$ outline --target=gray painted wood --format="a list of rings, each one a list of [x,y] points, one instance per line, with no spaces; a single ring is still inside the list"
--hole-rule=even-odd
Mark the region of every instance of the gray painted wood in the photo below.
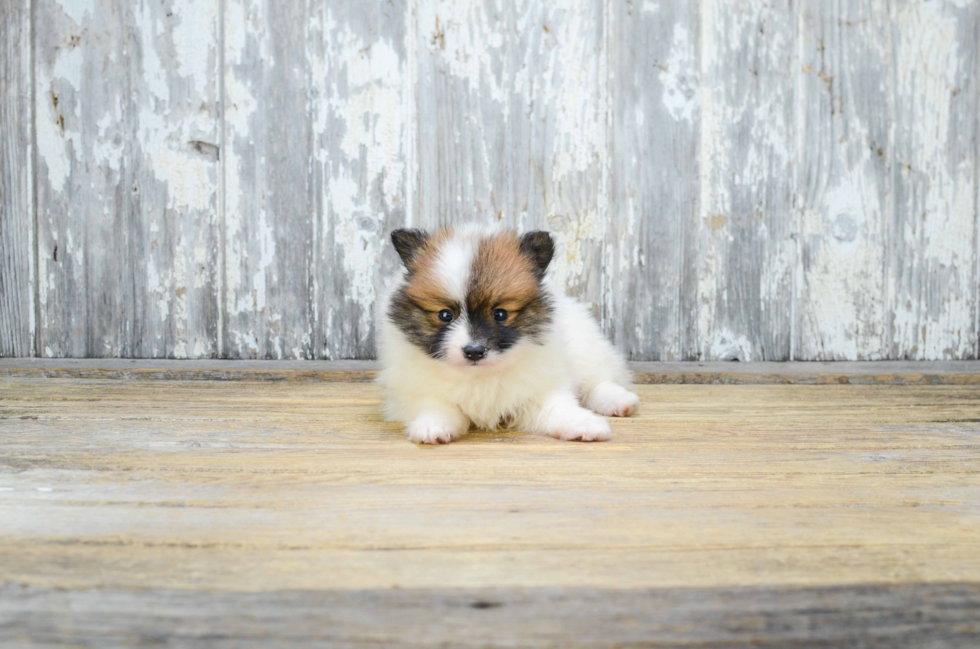
[[[312,83],[314,237],[312,241],[314,304],[313,348],[317,359],[366,358],[374,357],[376,298],[386,278],[401,266],[395,254],[389,252],[389,233],[412,216],[411,184],[413,112],[406,108],[411,105],[413,75],[409,69],[409,2],[396,0],[373,4],[312,0],[309,34],[309,61]]]
[[[36,0],[33,11],[43,29],[30,34],[28,5],[7,1],[4,6],[5,53],[4,86],[0,309],[0,355],[367,359],[375,354],[374,310],[383,278],[398,266],[386,236],[392,228],[480,220],[554,231],[559,244],[555,270],[571,292],[594,306],[605,329],[630,357],[637,360],[958,359],[980,355],[980,6],[977,2],[849,0],[839,3],[627,0],[467,2],[409,0],[363,3],[332,0],[170,0],[133,6]]]
[[[701,202],[698,223],[698,331],[700,356],[705,359],[752,361],[790,359],[793,275],[796,259],[792,166],[797,155],[796,90],[796,15],[793,2],[702,0],[702,112],[700,142]]]
[[[128,647],[152,643],[173,647],[304,647],[308,646],[465,647],[808,647],[880,649],[935,647],[973,649],[980,640],[980,586],[973,583],[902,584],[861,584],[827,587],[775,587],[635,589],[561,588],[382,589],[343,591],[208,592],[171,589],[68,589],[8,583],[0,587],[0,624],[13,646],[48,647],[75,646]]]
[[[0,87],[0,356],[28,356],[32,354],[35,317],[33,263],[34,240],[32,115],[31,106],[31,4],[29,0],[1,0],[0,5]]]
[[[552,268],[571,293],[598,308],[602,289],[602,244],[605,238],[607,200],[606,49],[604,45],[604,8],[602,0],[510,0],[500,3],[419,2],[415,40],[418,75],[418,205],[415,224],[426,227],[472,221],[499,222],[525,230],[548,229],[559,244]]]
[[[887,357],[887,316],[888,220],[893,211],[889,109],[894,88],[889,69],[892,52],[887,6],[879,2],[856,0],[831,5],[817,0],[803,4],[801,51],[803,131],[802,150],[807,151],[798,180],[802,261],[798,300],[800,358],[869,360]]]
[[[410,112],[405,111],[411,89],[407,74],[407,3],[352,4],[323,1],[259,2],[231,0],[226,4],[224,88],[225,92],[226,190],[224,254],[224,355],[230,358],[339,358],[372,356],[374,348],[374,304],[383,279],[396,268],[394,256],[385,254],[388,232],[404,223],[408,204]]]
[[[975,358],[978,337],[976,327],[976,220],[976,120],[978,93],[976,74],[978,6],[971,4],[906,2],[895,5],[858,1],[834,5],[815,1],[804,5],[803,57],[804,171],[798,181],[802,207],[801,226],[803,261],[799,303],[801,359],[945,358]]]
[[[609,221],[604,264],[606,328],[617,345],[634,358],[661,360],[684,360],[698,358],[698,248],[700,184],[698,170],[701,109],[697,5],[683,1],[656,3],[612,2],[609,75],[612,127],[609,160]]]
[[[45,28],[35,33],[38,213],[39,351],[44,356],[205,357],[216,355],[216,284],[218,155],[218,0],[196,3],[179,0],[128,5],[105,1],[84,4],[38,0],[34,11]]]
[[[225,3],[224,82],[225,202],[224,206],[223,329],[222,355],[229,358],[313,358],[314,303],[312,242],[314,234],[313,192],[310,161],[314,150],[310,117],[311,72],[306,52],[311,19],[305,1],[229,0]]]
[[[980,111],[980,83],[977,79],[977,58],[980,54],[980,3],[928,2],[905,0],[890,7],[894,55],[892,174],[895,204],[890,226],[888,286],[890,346],[886,353],[893,358],[962,358],[975,353],[980,333],[976,328],[976,287],[980,281],[975,269],[977,216],[978,122]]]

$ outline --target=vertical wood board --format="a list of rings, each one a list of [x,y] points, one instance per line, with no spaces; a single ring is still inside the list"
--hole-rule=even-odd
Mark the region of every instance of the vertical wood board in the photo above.
[[[34,242],[33,169],[33,131],[31,101],[31,0],[1,0],[0,5],[0,126],[0,356],[28,356],[33,353],[35,318],[33,262]]]
[[[894,47],[894,132],[893,154],[894,204],[888,249],[890,264],[887,291],[891,299],[889,314],[891,321],[888,357],[914,359],[955,359],[972,357],[976,350],[976,248],[977,116],[980,111],[980,87],[976,75],[976,62],[980,46],[976,41],[980,4],[949,1],[904,0],[891,8],[890,21]]]
[[[765,361],[789,359],[793,308],[793,274],[796,258],[792,168],[797,154],[795,107],[796,14],[792,3],[756,1],[733,3],[722,0],[702,1],[702,110],[700,152],[701,199],[698,226],[698,332],[701,359],[713,360]]]
[[[37,0],[35,11],[45,27],[35,33],[38,202],[39,351],[43,356],[207,357],[216,355],[216,301],[218,128],[217,77],[218,0],[171,0],[124,5],[106,1],[83,3]]]
[[[799,358],[818,360],[872,360],[888,357],[888,298],[887,291],[889,224],[893,208],[892,133],[894,79],[890,73],[893,51],[887,4],[879,0],[852,0],[831,4],[815,0],[802,4],[801,62],[802,164],[796,181],[800,214],[801,266],[798,282]]]
[[[699,183],[698,165],[701,112],[698,6],[685,2],[641,3],[618,0],[611,3],[609,78],[612,126],[610,139],[608,235],[605,242],[604,283],[605,328],[617,345],[632,359],[655,360],[686,360],[698,357],[697,305],[697,254]]]
[[[412,210],[410,194],[412,109],[411,100],[413,73],[409,65],[409,4],[407,0],[378,3],[346,3],[312,0],[308,40],[312,82],[311,96],[314,233],[312,240],[314,311],[313,350],[317,358],[371,358],[375,355],[376,301],[386,279],[401,265],[389,251],[389,232],[404,225]]]
[[[313,280],[314,270],[313,248],[314,224],[312,173],[313,138],[310,117],[311,70],[306,52],[311,16],[305,0],[226,0],[224,21],[224,93],[225,189],[223,294],[223,355],[230,358],[313,358],[314,302]]]

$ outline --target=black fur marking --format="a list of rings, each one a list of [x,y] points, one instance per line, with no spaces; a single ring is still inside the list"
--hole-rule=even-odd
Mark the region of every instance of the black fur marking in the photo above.
[[[411,271],[418,255],[419,250],[429,237],[427,233],[421,230],[415,229],[396,229],[391,234],[391,239],[396,251],[407,268]]]
[[[440,359],[445,356],[443,345],[450,324],[440,324],[431,313],[412,301],[403,286],[392,297],[387,314],[391,320],[406,336],[410,342],[418,347],[433,358]],[[459,313],[458,305],[450,305],[455,314]]]
[[[520,244],[521,252],[530,258],[533,263],[535,275],[539,281],[544,277],[548,266],[554,255],[554,243],[550,234],[543,231],[533,231],[525,234],[521,237]]]
[[[492,309],[497,305],[488,303],[480,297],[480,292],[471,290],[467,297],[466,310],[471,338],[486,345],[491,350],[504,351],[514,346],[524,337],[534,342],[541,342],[541,335],[548,331],[552,322],[553,308],[550,297],[542,291],[513,315],[513,319],[507,324],[497,322],[492,319]]]

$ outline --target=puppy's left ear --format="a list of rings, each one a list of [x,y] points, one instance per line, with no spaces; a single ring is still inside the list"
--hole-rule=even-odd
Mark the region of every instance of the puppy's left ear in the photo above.
[[[408,270],[412,270],[420,249],[427,239],[429,235],[424,231],[416,229],[396,229],[391,234],[391,239],[395,249]]]
[[[544,276],[548,266],[554,255],[554,243],[550,234],[543,231],[533,231],[525,234],[521,237],[520,246],[521,252],[528,257],[532,261],[536,277],[540,281]]]

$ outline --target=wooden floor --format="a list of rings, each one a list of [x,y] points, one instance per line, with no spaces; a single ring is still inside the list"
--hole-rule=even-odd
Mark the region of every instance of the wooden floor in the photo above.
[[[980,387],[976,385],[640,385],[641,415],[613,422],[613,441],[597,444],[570,443],[514,432],[476,432],[450,446],[416,447],[380,415],[378,389],[367,382],[102,380],[0,376],[0,646],[290,647],[295,646],[477,646],[980,647]]]

